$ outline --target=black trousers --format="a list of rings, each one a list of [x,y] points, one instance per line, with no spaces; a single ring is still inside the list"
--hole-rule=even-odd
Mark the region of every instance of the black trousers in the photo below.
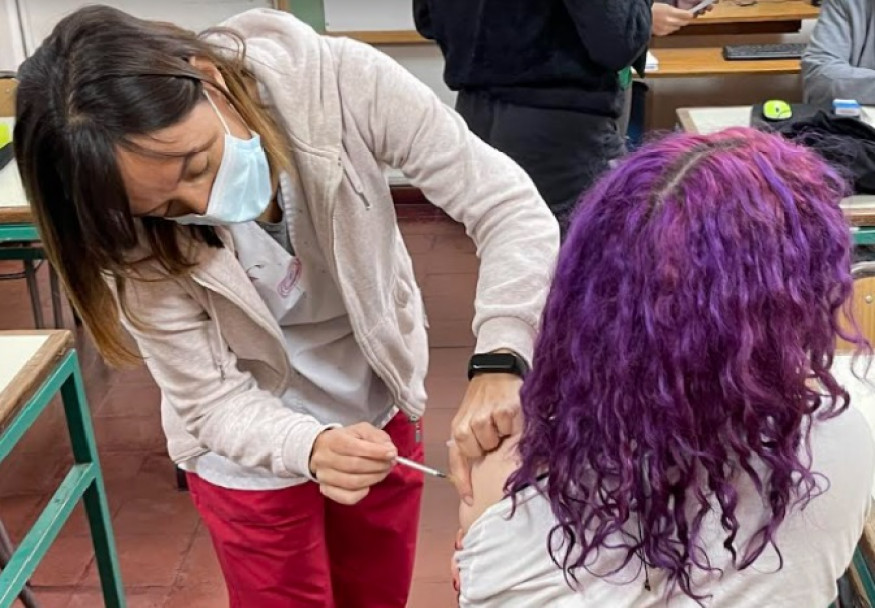
[[[455,107],[476,135],[517,162],[529,175],[559,222],[564,235],[567,222],[581,194],[589,188],[608,167],[610,162],[624,153],[624,144],[616,119],[568,110],[538,108],[515,105],[496,99],[485,93],[460,91]]]

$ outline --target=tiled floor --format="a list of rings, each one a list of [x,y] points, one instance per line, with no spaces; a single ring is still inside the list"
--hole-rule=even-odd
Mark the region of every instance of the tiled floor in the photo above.
[[[173,468],[165,453],[158,411],[158,391],[144,369],[121,372],[106,369],[85,337],[79,337],[80,355],[100,449],[124,580],[130,608],[222,608],[228,602],[210,542],[186,494],[177,492]],[[470,322],[477,263],[471,245],[458,227],[439,221],[403,223],[403,231],[412,253],[430,316],[433,350],[428,386],[431,399],[425,434],[427,460],[435,466],[446,467],[446,442],[451,417],[465,389],[464,368],[471,345]],[[0,516],[15,539],[20,538],[56,486],[69,463],[69,445],[59,404],[55,403],[7,460],[0,464]],[[411,608],[445,608],[454,604],[448,568],[456,526],[456,495],[448,483],[427,481]],[[42,608],[94,608],[102,605],[87,526],[79,508],[31,582]],[[20,329],[33,327],[23,281],[0,282],[0,329]],[[0,263],[0,274],[16,270],[14,263]]]

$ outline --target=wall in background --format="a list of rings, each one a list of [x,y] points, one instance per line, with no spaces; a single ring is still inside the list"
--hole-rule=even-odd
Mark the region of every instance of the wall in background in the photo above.
[[[96,0],[16,0],[0,0],[0,69],[13,70],[31,53],[48,34],[60,19],[77,9],[89,4],[94,4]],[[142,18],[172,21],[193,30],[201,30],[215,25],[236,14],[252,8],[275,6],[274,0],[150,0],[146,2],[139,0],[98,0],[104,4],[111,5]]]
[[[14,71],[25,57],[20,25],[17,13],[15,0],[0,0],[0,71]]]

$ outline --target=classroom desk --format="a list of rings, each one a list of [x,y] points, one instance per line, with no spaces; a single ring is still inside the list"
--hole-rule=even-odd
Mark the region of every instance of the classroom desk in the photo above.
[[[655,56],[659,63],[658,69],[646,71],[646,78],[681,78],[719,76],[799,74],[801,70],[800,60],[768,60],[726,61],[722,55],[722,47],[696,47],[694,48],[653,48],[649,51]]]
[[[89,523],[105,604],[109,608],[123,608],[125,603],[113,533],[91,420],[76,353],[72,344],[72,334],[67,331],[0,331],[0,464],[34,423],[57,393],[61,394],[75,462],[49,502],[0,572],[0,608],[10,608],[47,552],[78,502],[82,499]]]
[[[747,6],[741,6],[730,0],[723,0],[715,5],[712,10],[699,16],[689,27],[700,27],[708,25],[734,23],[751,23],[797,21],[815,19],[819,16],[820,9],[803,0],[760,0],[755,4]]]
[[[708,134],[732,127],[749,126],[751,106],[728,106],[721,107],[681,108],[677,110],[678,123],[685,132],[697,134]],[[875,195],[861,195],[848,197],[842,201],[842,208],[853,227],[854,243],[861,245],[875,245]],[[864,108],[863,119],[869,124],[875,126],[875,107]]]
[[[20,260],[24,266],[24,275],[28,288],[36,328],[45,328],[36,275],[35,261],[45,259],[44,250],[38,245],[33,245],[40,240],[16,165],[14,160],[0,170],[0,260]],[[49,274],[54,327],[60,329],[63,325],[63,317],[59,283],[56,273],[51,268]],[[0,117],[0,122],[13,126],[14,119],[7,117]]]

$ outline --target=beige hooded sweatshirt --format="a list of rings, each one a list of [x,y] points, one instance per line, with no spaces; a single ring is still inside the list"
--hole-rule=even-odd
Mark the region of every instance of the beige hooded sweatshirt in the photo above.
[[[460,117],[437,99],[434,93],[386,55],[350,39],[323,37],[288,13],[254,9],[224,23],[245,38],[247,63],[259,82],[263,99],[272,108],[291,141],[292,156],[323,253],[343,298],[355,336],[370,365],[388,386],[397,405],[413,420],[424,414],[428,350],[424,311],[409,255],[400,234],[384,168],[396,167],[435,204],[466,227],[481,260],[474,325],[478,353],[507,347],[530,360],[538,323],[558,249],[558,226],[527,175],[513,162],[472,135]],[[178,463],[209,451],[248,467],[263,467],[280,477],[309,477],[309,457],[315,437],[326,427],[312,417],[287,409],[280,400],[292,373],[279,328],[237,260],[229,232],[219,229],[225,248],[197,245],[194,269],[188,277],[170,278],[149,261],[141,264],[142,275],[160,280],[129,281],[125,295],[128,308],[142,324],[139,328],[124,319],[162,392],[162,418],[171,457]],[[210,42],[236,52],[235,42],[216,34]]]

